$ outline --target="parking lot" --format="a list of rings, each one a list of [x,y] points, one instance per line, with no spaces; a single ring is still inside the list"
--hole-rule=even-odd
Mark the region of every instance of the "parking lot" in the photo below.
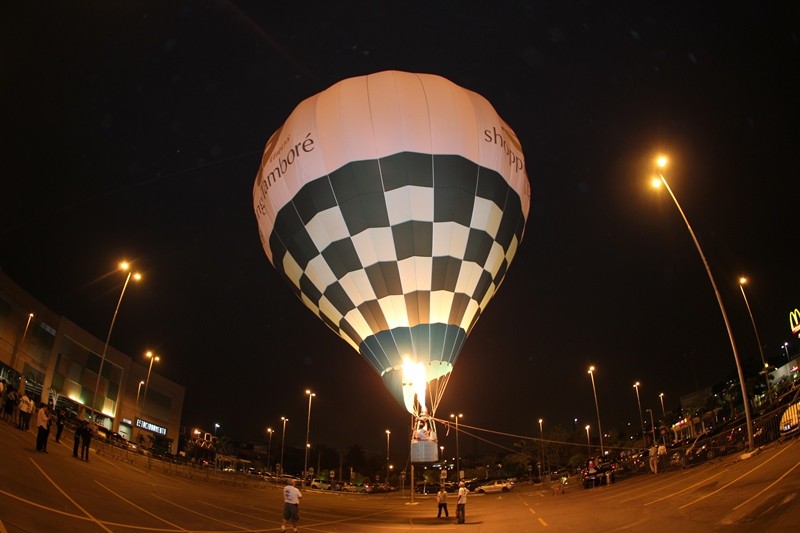
[[[437,519],[434,495],[415,495],[412,503],[410,493],[364,494],[306,490],[301,505],[301,532],[400,532],[466,529],[483,532],[596,531],[771,531],[795,531],[799,507],[797,495],[800,489],[800,442],[796,439],[768,446],[752,455],[736,455],[687,469],[621,479],[610,485],[585,490],[572,482],[561,495],[542,484],[517,483],[511,492],[469,496],[466,525],[455,525],[455,497],[450,496],[450,519]],[[71,457],[71,434],[66,434],[60,445],[50,441],[47,455],[34,451],[34,432],[23,432],[0,421],[0,446],[3,456],[0,485],[0,532],[184,531],[207,532],[279,531],[282,504],[280,488],[254,480],[180,467],[117,450],[94,448],[89,463]]]

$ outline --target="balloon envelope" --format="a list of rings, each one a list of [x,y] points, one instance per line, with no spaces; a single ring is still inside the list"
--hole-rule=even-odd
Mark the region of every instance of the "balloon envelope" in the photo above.
[[[449,374],[469,332],[500,285],[522,238],[529,209],[530,191],[522,151],[516,136],[484,98],[436,75],[389,71],[344,80],[302,102],[268,141],[254,185],[254,208],[263,247],[271,263],[288,280],[303,303],[368,361],[400,403],[414,413],[415,392],[419,401],[420,385]]]

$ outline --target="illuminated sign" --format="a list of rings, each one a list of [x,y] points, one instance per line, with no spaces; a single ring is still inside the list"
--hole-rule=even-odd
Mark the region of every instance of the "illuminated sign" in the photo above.
[[[790,327],[793,334],[798,334],[800,337],[800,310],[796,309],[789,313],[789,317]]]
[[[145,430],[162,435],[167,435],[167,429],[159,426],[147,421],[137,418],[136,421],[136,426]]]

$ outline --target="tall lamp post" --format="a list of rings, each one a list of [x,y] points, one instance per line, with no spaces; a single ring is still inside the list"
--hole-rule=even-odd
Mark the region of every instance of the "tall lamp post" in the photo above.
[[[151,351],[147,351],[145,354],[146,357],[150,359],[148,371],[145,384],[144,392],[142,402],[146,403],[147,394],[149,385],[149,381],[154,361],[155,362],[160,361],[160,356],[155,355]]]
[[[656,442],[656,434],[652,409],[646,409],[646,411],[650,413],[651,428],[653,440],[653,443],[655,446]]]
[[[215,438],[217,435],[217,431],[220,426],[220,424],[219,423],[215,423],[214,426],[214,432]]]
[[[591,449],[590,432],[590,425],[586,425],[585,427],[587,438],[587,444],[589,452],[590,453],[591,453]]]
[[[304,483],[307,475],[308,469],[308,456],[310,445],[309,441],[310,433],[310,426],[311,408],[312,398],[315,397],[315,393],[306,388],[305,393],[308,397],[308,410],[307,427],[307,431],[305,449],[305,457],[303,477]]]
[[[284,470],[284,449],[285,439],[286,423],[288,422],[288,418],[284,417],[281,417],[283,424],[281,442],[280,466],[278,474],[281,475]]]
[[[785,354],[787,358],[787,362],[788,364],[791,360],[789,355],[788,348],[789,343],[788,342],[783,342],[785,343],[781,346],[785,350]]]
[[[665,419],[666,416],[664,402],[664,393],[659,393],[659,396],[662,409],[662,415]]]
[[[697,238],[689,223],[689,222],[676,198],[664,177],[663,172],[659,171],[658,178],[654,178],[652,183],[656,187],[663,185],[670,195],[682,217],[692,238],[703,263],[712,286],[725,324],[732,350],[738,374],[745,413],[748,437],[748,448],[751,452],[754,448],[753,427],[746,387],[746,383],[726,311],[720,294],[707,261]],[[658,166],[662,168],[667,165],[667,158],[662,156],[657,159]]]
[[[754,330],[761,358],[767,390],[767,398],[769,403],[772,404],[772,396],[768,370],[768,366],[766,362],[762,346],[754,318],[743,286],[748,283],[748,279],[743,276],[739,278],[739,286],[748,311]]]
[[[636,381],[633,386],[636,392],[637,402],[639,414],[639,418],[641,427],[642,436],[646,443],[643,421],[643,417],[641,405],[640,398],[639,390],[640,382]]]
[[[389,474],[390,452],[390,437],[391,431],[388,429],[385,430],[386,436],[387,449],[386,456],[386,482],[388,487],[389,479]]]
[[[540,453],[541,461],[544,461],[544,450],[543,429],[543,419],[541,418],[537,421],[539,422],[540,434]],[[547,469],[545,469],[545,472],[547,472]]]
[[[270,473],[272,472],[271,461],[271,444],[274,431],[271,427],[268,427],[267,430],[268,436],[269,434],[268,455],[267,466]]]
[[[119,268],[124,271],[127,271],[127,275],[115,309],[104,346],[98,371],[94,392],[94,400],[91,407],[92,413],[92,422],[96,422],[96,407],[98,402],[100,381],[112,332],[118,313],[119,309],[127,287],[132,277],[136,281],[141,280],[141,274],[131,272],[129,263],[124,261],[119,264]]]
[[[463,417],[463,414],[459,413],[460,414],[450,414],[450,418],[452,418],[455,420],[456,436],[456,474],[459,481],[461,480],[460,462],[459,439],[459,419]]]
[[[596,407],[596,412],[598,421],[598,425],[600,448],[601,456],[604,456],[603,436],[601,427],[599,407],[596,390],[595,382],[593,373],[595,369],[595,366],[590,366],[588,372],[590,376],[593,389],[595,403]]]
[[[14,369],[19,358],[19,354],[24,350],[24,345],[31,321],[34,316],[33,312],[28,314],[27,320],[20,343],[18,349],[14,352],[14,356],[11,362],[11,367]]]
[[[145,383],[145,380],[140,380],[137,387],[137,392],[135,408],[134,419],[134,432],[138,426],[137,422],[139,409],[139,399],[142,387]]]

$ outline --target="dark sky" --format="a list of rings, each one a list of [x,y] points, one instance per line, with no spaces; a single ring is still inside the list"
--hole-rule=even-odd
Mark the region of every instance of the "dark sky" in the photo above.
[[[438,414],[464,413],[464,424],[515,434],[538,434],[538,417],[548,425],[595,424],[595,407],[587,367],[594,364],[603,428],[638,426],[634,381],[641,381],[642,408],[660,411],[658,393],[664,392],[668,409],[678,406],[679,396],[735,373],[731,347],[708,276],[675,204],[649,187],[653,158],[661,151],[672,157],[666,176],[701,243],[722,295],[743,362],[758,360],[757,342],[736,280],[742,272],[752,278],[747,292],[767,358],[780,362],[785,341],[799,351],[788,327],[788,312],[800,305],[797,232],[800,201],[797,129],[800,122],[800,6],[791,2],[604,2],[576,2],[92,2],[6,5],[0,26],[2,208],[0,212],[0,268],[35,297],[99,337],[105,338],[124,277],[112,269],[126,257],[146,279],[127,291],[112,338],[113,346],[137,358],[150,348],[163,357],[155,370],[187,387],[183,424],[220,429],[235,439],[258,439],[288,415],[286,446],[304,443],[307,411],[306,387],[315,390],[310,440],[341,448],[357,442],[369,450],[385,450],[385,428],[393,431],[392,449],[404,449],[408,418],[366,363],[297,300],[262,252],[252,208],[252,186],[265,142],[300,101],[345,78],[390,69],[439,74],[486,97],[522,140],[532,187],[532,204],[525,237],[502,287],[466,342]]]

